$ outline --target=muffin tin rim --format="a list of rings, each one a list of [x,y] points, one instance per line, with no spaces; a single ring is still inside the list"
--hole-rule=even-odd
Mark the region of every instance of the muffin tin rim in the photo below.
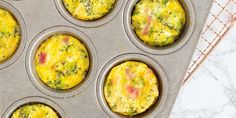
[[[104,88],[104,83],[107,75],[112,68],[117,65],[124,62],[129,61],[139,61],[144,63],[153,70],[158,78],[159,95],[157,100],[154,104],[154,106],[152,106],[143,113],[137,115],[138,118],[140,115],[144,117],[151,116],[156,116],[156,112],[161,110],[165,106],[163,106],[167,96],[168,92],[168,80],[167,75],[166,75],[164,70],[158,62],[150,57],[146,55],[139,53],[126,53],[117,56],[111,59],[103,66],[101,72],[100,70],[99,75],[96,81],[96,88],[95,92],[96,92],[97,101],[100,107],[107,116],[112,117],[127,117],[127,116],[116,113],[111,110],[108,104],[105,99],[103,88]],[[132,116],[135,117],[137,117],[136,116]],[[149,112],[151,113],[146,113]]]
[[[2,117],[5,118],[10,118],[10,117],[19,107],[29,104],[33,103],[32,104],[36,103],[43,104],[50,107],[51,108],[60,116],[63,118],[66,118],[67,114],[66,115],[65,111],[59,106],[60,105],[50,99],[44,97],[38,96],[30,96],[26,97],[19,99],[16,101],[15,101],[7,107],[3,113]]]
[[[95,77],[98,63],[97,60],[97,53],[96,49],[94,45],[88,36],[81,31],[72,27],[60,25],[61,26],[54,26],[46,29],[41,32],[34,37],[27,50],[26,57],[26,63],[25,63],[27,74],[30,80],[37,89],[41,92],[49,96],[57,98],[66,98],[75,96],[86,90],[91,84],[93,81]],[[49,87],[44,83],[42,81],[38,76],[38,75],[35,69],[34,61],[34,57],[36,53],[37,50],[42,43],[50,37],[56,34],[68,34],[78,38],[78,40],[84,44],[89,54],[90,61],[90,65],[89,70],[86,77],[85,77],[83,81],[76,86],[70,89],[66,90],[57,90]]]
[[[12,4],[5,1],[0,1],[0,8],[1,8],[9,12],[14,18],[20,27],[21,33],[20,41],[19,42],[18,46],[13,54],[7,59],[2,62],[0,62],[0,70],[2,70],[9,67],[15,63],[21,56],[26,46],[28,34],[27,33],[27,27],[24,19],[20,12],[15,8]]]
[[[67,10],[64,6],[63,1],[61,0],[54,0],[54,5],[55,5],[57,10],[61,15],[65,19],[71,23],[77,26],[88,28],[97,27],[104,25],[108,23],[114,19],[117,15],[122,7],[124,2],[124,0],[116,0],[114,6],[112,10],[110,11],[104,16],[98,19],[90,21],[81,20],[73,17]]]
[[[189,40],[195,28],[196,20],[195,16],[196,16],[194,8],[191,1],[187,0],[178,0],[182,6],[186,14],[186,22],[183,30],[178,38],[174,43],[168,46],[162,47],[156,47],[150,46],[139,39],[135,32],[133,30],[131,20],[133,9],[135,6],[139,1],[140,0],[130,0],[126,3],[125,8],[123,14],[123,24],[125,31],[128,36],[130,40],[136,47],[145,52],[151,54],[156,55],[160,54],[159,55],[169,54],[174,52],[182,48]]]

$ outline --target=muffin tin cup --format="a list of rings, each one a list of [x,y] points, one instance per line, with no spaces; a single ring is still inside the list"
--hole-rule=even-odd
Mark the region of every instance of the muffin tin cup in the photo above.
[[[0,70],[4,69],[4,68],[8,67],[13,64],[13,63],[17,61],[17,60],[21,55],[25,47],[26,42],[27,38],[27,30],[25,22],[22,16],[16,8],[9,3],[8,3],[4,1],[0,1],[0,8],[4,9],[11,13],[11,14],[15,19],[20,26],[21,32],[21,38],[17,48],[11,57],[10,57],[6,60],[2,62],[0,62]]]
[[[140,0],[129,0],[126,5],[125,7],[124,16],[124,28],[132,43],[140,49],[148,53],[153,54],[168,54],[173,52],[179,49],[185,45],[187,43],[193,32],[195,27],[195,12],[192,4],[190,0],[179,0],[179,1],[184,9],[186,14],[186,23],[184,28],[178,39],[172,44],[168,46],[160,47],[154,47],[144,43],[145,42],[141,41],[134,31],[132,27],[132,23],[131,19],[133,10],[135,6],[139,1]]]
[[[35,86],[40,91],[45,94],[54,97],[60,97],[58,98],[67,97],[71,97],[76,95],[80,93],[86,89],[91,83],[95,77],[96,72],[97,68],[97,53],[95,48],[93,44],[90,40],[85,34],[78,30],[71,27],[65,26],[56,26],[47,29],[43,31],[33,39],[27,51],[26,58],[26,65],[27,73],[31,81]],[[86,77],[80,84],[73,88],[66,90],[58,90],[51,88],[41,81],[35,69],[34,58],[37,50],[42,43],[50,37],[57,34],[66,34],[71,35],[77,38],[84,44],[88,51],[90,59],[90,67]]]
[[[54,0],[55,5],[57,8],[59,12],[65,19],[74,24],[82,27],[96,27],[101,26],[109,22],[110,21],[117,15],[121,8],[124,0],[116,0],[116,3],[114,4],[114,8],[106,15],[101,18],[95,20],[89,21],[81,20],[74,17],[70,14],[64,6],[63,1],[61,0]]]
[[[10,118],[11,116],[14,112],[15,111],[20,107],[24,105],[34,103],[38,103],[46,105],[53,109],[61,118],[66,118],[67,116],[62,108],[56,103],[46,98],[33,96],[31,97],[29,97],[23,98],[15,102],[8,107],[5,111],[2,117],[3,118]]]
[[[120,55],[114,58],[105,65],[100,73],[98,78],[97,80],[96,89],[97,99],[100,106],[106,114],[108,116],[113,118],[118,117],[128,117],[117,113],[112,112],[112,111],[109,107],[108,103],[106,102],[103,89],[104,87],[104,83],[106,79],[107,75],[113,67],[117,66],[117,65],[126,61],[137,61],[142,62],[148,65],[155,73],[158,79],[159,89],[159,96],[155,104],[152,106],[146,111],[145,112],[138,115],[132,117],[154,117],[164,108],[163,103],[164,103],[167,96],[168,90],[168,80],[166,75],[163,69],[162,68],[156,61],[149,57],[141,54],[131,53],[130,54],[126,54]]]

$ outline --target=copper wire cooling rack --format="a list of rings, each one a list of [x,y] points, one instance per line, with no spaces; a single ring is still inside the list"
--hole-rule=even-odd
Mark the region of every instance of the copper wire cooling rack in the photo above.
[[[210,11],[207,21],[200,37],[199,42],[195,51],[192,61],[190,65],[187,73],[185,77],[184,83],[186,83],[191,77],[191,76],[203,62],[213,50],[220,41],[222,41],[222,40],[224,36],[230,29],[236,21],[236,0],[214,0],[213,5]]]

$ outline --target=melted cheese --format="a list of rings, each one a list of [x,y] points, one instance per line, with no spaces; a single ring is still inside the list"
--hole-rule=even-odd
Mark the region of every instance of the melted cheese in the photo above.
[[[20,28],[17,22],[14,18],[9,12],[5,10],[0,8],[0,63],[6,60],[12,56],[16,50],[19,44],[21,36],[20,35]]]
[[[132,25],[135,32],[138,37],[145,43],[149,45],[158,47],[170,45],[171,44],[178,38],[182,31],[185,24],[185,12],[178,0],[140,0],[136,5],[132,15]]]
[[[36,70],[41,80],[47,85],[52,88],[61,90],[68,89],[75,87],[77,85],[82,82],[82,81],[86,76],[87,72],[89,68],[89,56],[86,47],[79,40],[74,37],[67,35],[59,34],[61,35],[56,35],[51,37],[41,44],[41,45],[38,49],[35,56],[35,64]]]
[[[25,105],[19,108],[12,114],[11,118],[59,118],[59,117],[55,111],[51,108],[50,107],[43,104],[28,104],[30,105]]]
[[[113,112],[116,112],[125,115],[133,116],[144,112],[152,106],[156,101],[159,95],[158,86],[158,81],[156,76],[154,72],[145,64],[141,62],[132,61],[128,61],[114,67],[109,73],[105,81],[104,92],[105,98],[110,107]]]
[[[83,20],[95,20],[103,17],[107,14],[112,10],[115,3],[115,0],[63,0],[64,5],[65,7],[72,16],[78,19]]]

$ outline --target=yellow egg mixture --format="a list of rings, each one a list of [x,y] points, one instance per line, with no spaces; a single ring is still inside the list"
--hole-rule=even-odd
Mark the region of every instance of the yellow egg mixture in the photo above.
[[[12,114],[11,118],[60,118],[54,110],[48,106],[47,106],[43,104],[27,104],[29,105],[25,105],[19,108]]]
[[[128,61],[114,67],[109,73],[105,81],[104,92],[105,98],[110,107],[113,112],[119,113],[125,115],[131,116],[139,114],[144,112],[148,109],[156,102],[159,95],[158,85],[158,81],[156,76],[152,69],[150,68],[145,64],[141,62],[133,61]]]
[[[20,28],[17,22],[14,18],[9,12],[5,10],[0,8],[0,63],[6,60],[12,56],[16,50],[19,44],[21,36],[20,33]]]
[[[78,19],[83,20],[95,20],[101,18],[107,14],[113,9],[115,2],[115,0],[63,0],[64,5],[65,7],[72,16]]]
[[[132,16],[132,25],[135,32],[138,37],[145,43],[151,46],[157,47],[166,46],[167,46],[171,44],[178,38],[182,31],[185,25],[185,18],[186,20],[185,12],[178,0],[140,0],[135,6]]]
[[[90,61],[89,59],[89,55],[86,48],[83,43],[82,43],[77,39],[74,37],[69,35],[59,34],[51,37],[41,44],[36,53],[35,58],[35,64],[36,70],[41,80],[47,85],[52,88],[62,90],[69,89],[74,87],[83,81],[86,76],[87,72],[89,69],[89,65]]]

